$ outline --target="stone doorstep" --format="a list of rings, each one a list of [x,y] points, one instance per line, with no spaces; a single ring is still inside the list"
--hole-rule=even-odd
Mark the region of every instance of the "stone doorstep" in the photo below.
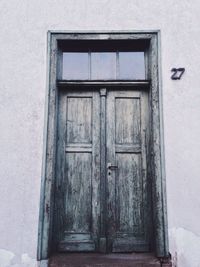
[[[108,254],[86,253],[72,253],[68,254],[61,253],[50,256],[48,267],[172,267],[171,262],[161,261],[154,256],[153,254],[149,253],[142,253],[120,254]]]
[[[167,257],[169,258],[162,258],[160,259],[161,265],[161,267],[172,267],[172,265],[171,256]]]

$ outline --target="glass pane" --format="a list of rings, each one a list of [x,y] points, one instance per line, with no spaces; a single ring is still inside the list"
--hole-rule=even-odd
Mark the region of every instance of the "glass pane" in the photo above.
[[[100,53],[91,53],[91,79],[116,79],[116,53],[112,52],[104,52]]]
[[[133,79],[131,80],[138,79],[145,79],[145,67],[144,56],[144,52],[119,52],[119,79]]]
[[[88,53],[70,52],[67,53],[63,53],[63,76],[62,74],[63,79],[81,80],[90,78],[89,77],[89,58]]]

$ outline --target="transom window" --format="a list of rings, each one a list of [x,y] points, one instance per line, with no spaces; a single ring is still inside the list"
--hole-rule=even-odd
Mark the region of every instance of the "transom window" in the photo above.
[[[62,78],[68,80],[131,80],[145,80],[145,69],[144,52],[120,52],[115,52],[63,52],[63,65]]]
[[[117,41],[111,41],[107,42],[103,41],[98,42],[98,44],[93,41],[87,42],[82,41],[77,44],[77,42],[69,42],[67,46],[63,46],[61,42],[62,57],[61,62],[62,62],[61,77],[62,80],[145,80],[147,76],[146,69],[146,53],[147,45],[135,41],[132,47],[131,42]]]

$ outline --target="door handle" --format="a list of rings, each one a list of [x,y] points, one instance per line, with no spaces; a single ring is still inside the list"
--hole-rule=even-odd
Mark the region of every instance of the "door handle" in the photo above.
[[[118,169],[118,166],[117,165],[113,165],[110,163],[107,164],[107,169],[110,170],[114,170]]]

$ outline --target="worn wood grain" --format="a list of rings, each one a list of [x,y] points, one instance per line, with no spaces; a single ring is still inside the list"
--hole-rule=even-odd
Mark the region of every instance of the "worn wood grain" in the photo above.
[[[60,94],[59,102],[58,131],[57,169],[56,174],[54,221],[56,225],[54,234],[56,237],[57,246],[60,251],[89,251],[94,250],[98,244],[97,239],[99,232],[99,215],[100,209],[99,205],[100,171],[100,158],[99,154],[100,146],[99,132],[100,128],[100,109],[99,98],[97,92],[75,91],[63,90]],[[90,238],[87,241],[82,239],[83,235],[79,233],[85,234],[88,233]],[[77,236],[76,240],[72,239],[72,235]]]
[[[151,123],[152,127],[151,144],[151,151],[152,155],[151,157],[152,183],[152,195],[153,203],[155,238],[155,247],[156,253],[158,257],[168,257],[169,253],[168,236],[167,231],[167,220],[166,197],[165,172],[164,152],[163,129],[162,125],[163,123],[161,103],[161,91],[162,93],[161,85],[160,74],[158,66],[159,62],[158,55],[158,36],[154,35],[151,39],[149,51],[149,74],[151,77],[152,81],[150,90],[151,94]]]
[[[146,130],[147,125],[146,116],[143,112],[148,112],[147,108],[143,111],[143,106],[148,103],[146,102],[141,106],[143,96],[140,91],[129,90],[123,91],[116,91],[112,90],[108,92],[107,105],[107,162],[110,162],[118,167],[116,170],[107,172],[108,193],[108,225],[109,245],[111,250],[117,252],[121,251],[126,252],[135,251],[143,249],[150,250],[149,241],[146,234],[149,229],[148,221],[144,219],[147,215],[147,206],[152,204],[146,201],[148,192],[146,190],[147,186],[146,165],[146,153],[142,145],[146,142],[141,140],[145,138],[142,132]],[[142,244],[137,242],[142,240]]]
[[[100,154],[101,152],[100,167],[101,174],[100,177],[100,184],[101,188],[100,201],[101,213],[100,217],[101,219],[101,223],[100,230],[101,228],[100,237],[100,248],[99,246],[100,251],[105,253],[107,249],[107,228],[106,230],[107,224],[106,226],[107,218],[107,208],[106,204],[107,200],[106,191],[107,191],[106,178],[106,103],[107,89],[105,88],[100,88],[100,96],[101,100],[100,107],[101,128],[100,129],[100,141],[101,147]]]
[[[140,143],[140,116],[138,116],[140,108],[140,106],[139,99],[135,98],[116,98],[115,102],[115,106],[116,128],[116,143],[119,144],[135,144]]]
[[[114,86],[116,90],[118,88],[115,86],[122,86],[124,85],[134,87],[141,87],[148,90],[150,84],[150,80],[143,80],[145,81],[140,80],[136,81],[136,80],[131,81],[119,80],[95,80],[97,81],[92,80],[88,80],[82,81],[84,80],[77,81],[71,80],[58,80],[56,84],[60,87],[73,86],[71,87],[79,85],[83,87],[82,88],[84,91],[84,86],[92,86],[90,85],[96,86],[100,86],[104,87],[105,86],[110,86],[110,87]]]
[[[92,205],[91,201],[92,187],[91,189],[92,160],[91,153],[73,152],[71,153],[66,153],[66,177],[67,181],[66,188],[65,207],[66,221],[66,228],[65,226],[66,231],[78,233],[85,232],[90,232],[91,216],[91,209]]]
[[[53,203],[52,188],[53,188],[55,171],[55,164],[56,144],[55,146],[56,138],[56,117],[57,103],[56,80],[56,72],[57,50],[57,42],[52,38],[51,34],[48,34],[48,44],[49,66],[49,78],[47,82],[48,86],[47,98],[46,103],[46,112],[45,131],[44,136],[45,134],[44,150],[43,167],[41,187],[41,201],[40,212],[39,225],[38,242],[38,246],[37,259],[47,259],[49,255],[50,249],[53,249],[48,245],[51,244],[52,232]]]
[[[67,131],[67,143],[91,143],[92,139],[91,133],[92,127],[92,122],[91,124],[92,116],[92,99],[88,97],[68,97],[67,100]]]

